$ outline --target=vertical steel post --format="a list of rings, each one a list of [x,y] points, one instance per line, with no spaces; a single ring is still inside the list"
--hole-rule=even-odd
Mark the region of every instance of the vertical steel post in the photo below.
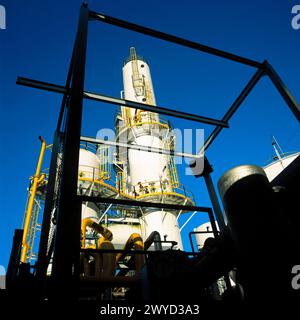
[[[66,122],[64,142],[61,182],[59,193],[60,198],[58,207],[53,266],[53,273],[55,288],[60,294],[67,293],[66,299],[76,293],[77,281],[79,278],[80,238],[81,212],[81,204],[77,199],[77,188],[79,155],[82,113],[85,67],[86,58],[87,36],[89,16],[89,11],[85,2],[81,8],[78,28],[75,45],[73,70],[70,94],[70,100]]]
[[[205,182],[209,195],[213,208],[216,220],[217,220],[220,231],[222,231],[226,228],[225,223],[221,208],[219,204],[218,198],[215,189],[210,175],[213,170],[207,158],[204,156],[204,166],[203,170],[200,174],[196,172],[194,168],[197,168],[197,161],[203,161],[202,159],[196,159],[191,161],[190,164],[190,168],[194,171],[194,175],[196,178],[200,177],[204,177]],[[215,222],[213,215],[212,218]]]
[[[54,135],[52,150],[50,166],[48,182],[47,187],[47,191],[45,203],[42,224],[40,240],[38,256],[36,273],[37,277],[40,281],[44,281],[46,276],[47,266],[46,260],[47,254],[47,250],[50,227],[51,219],[51,213],[53,209],[54,201],[54,194],[57,172],[57,162],[59,146],[60,142],[59,141],[59,133],[56,131]]]
[[[223,215],[221,209],[213,183],[211,178],[210,173],[208,173],[203,175],[205,182],[209,195],[214,211],[218,225],[220,229],[220,231],[223,231],[224,230],[226,226],[225,224]]]
[[[23,229],[15,229],[13,240],[12,248],[6,274],[6,289],[11,290],[9,289],[13,289],[14,281],[15,281],[18,274],[20,262],[21,251],[22,247]]]

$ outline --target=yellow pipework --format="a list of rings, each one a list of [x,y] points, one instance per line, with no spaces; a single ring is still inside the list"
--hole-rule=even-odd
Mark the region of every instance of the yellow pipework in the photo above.
[[[111,250],[115,249],[111,242],[113,235],[111,231],[97,223],[90,218],[86,218],[82,220],[81,228],[82,232],[82,248],[87,248],[85,242],[86,238],[86,226],[91,228],[98,233],[102,235],[98,240],[97,244],[97,248],[105,250],[106,249]],[[101,255],[97,253],[92,253],[91,256],[93,256],[95,260],[95,277],[98,279],[109,276],[113,276],[115,274],[116,266],[116,254],[112,253],[106,253],[101,259]],[[90,276],[89,264],[88,263],[89,258],[84,257],[84,275]],[[90,249],[96,249],[96,245],[92,245],[88,247]]]
[[[35,176],[34,174],[32,185],[30,189],[30,196],[28,202],[24,224],[23,236],[22,243],[22,247],[21,262],[26,263],[27,254],[28,250],[28,246],[27,239],[30,222],[35,198],[38,185],[44,180],[45,176],[44,174],[40,175],[41,168],[45,151],[46,147],[46,143],[44,139],[40,136],[39,137],[39,138],[42,143],[38,163],[36,169]]]
[[[111,241],[113,237],[113,236],[112,232],[108,229],[103,227],[91,219],[90,218],[87,218],[83,219],[81,224],[82,238],[82,248],[86,248],[85,244],[86,236],[86,227],[90,227],[91,228],[95,231],[103,236],[103,238],[100,238],[98,241],[98,246],[101,245],[104,240],[107,241]]]
[[[129,250],[133,248],[135,250],[143,250],[144,248],[144,244],[140,234],[136,233],[133,233],[129,238],[126,243],[123,249],[124,250]],[[136,276],[138,276],[141,269],[145,262],[144,256],[141,254],[136,254],[135,257],[135,264]],[[116,257],[116,262],[118,262],[118,261],[126,256],[126,254],[122,253],[118,253]]]

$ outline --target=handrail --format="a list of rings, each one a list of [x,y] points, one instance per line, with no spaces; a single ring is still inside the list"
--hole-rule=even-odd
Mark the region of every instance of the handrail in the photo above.
[[[26,263],[27,258],[28,246],[27,239],[32,213],[35,198],[37,189],[39,184],[42,183],[45,178],[45,174],[40,174],[41,172],[41,168],[43,160],[46,147],[46,143],[44,139],[40,136],[39,135],[39,140],[40,140],[42,144],[41,148],[38,162],[32,185],[30,189],[30,195],[27,208],[26,213],[24,224],[24,229],[22,241],[22,248],[21,261],[22,263]]]

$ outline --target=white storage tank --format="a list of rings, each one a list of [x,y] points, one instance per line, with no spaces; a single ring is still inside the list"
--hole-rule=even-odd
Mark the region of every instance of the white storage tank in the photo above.
[[[274,161],[268,165],[263,168],[269,180],[270,181],[271,181],[278,175],[289,165],[300,155],[300,152],[299,152],[278,158]]]
[[[79,188],[79,192],[86,195],[90,195],[94,192],[97,192],[98,188],[97,184],[93,183],[94,180],[98,180],[100,177],[99,163],[97,155],[93,152],[89,150],[85,149],[80,149],[79,160],[79,172],[78,170],[79,177],[78,184]],[[82,219],[89,218],[97,222],[99,216],[97,207],[94,203],[90,202],[82,202]]]
[[[132,62],[131,58],[126,61],[123,67],[123,81],[124,95],[124,99],[128,100],[135,101],[142,103],[146,103],[145,97],[146,95],[145,89],[151,92],[151,104],[156,105],[156,102],[153,87],[150,69],[146,61],[140,56],[136,56],[136,59],[138,72],[134,72],[137,70],[133,70],[134,66]],[[131,109],[133,114],[135,111],[135,109]],[[140,92],[136,90],[139,86]],[[136,77],[135,74],[139,74]]]
[[[139,219],[131,218],[109,218],[108,221],[108,228],[113,234],[113,238],[112,243],[116,249],[123,249],[125,244],[129,238],[133,233],[137,233],[141,235],[142,238],[142,228],[139,222]]]
[[[161,240],[172,241],[176,241],[177,245],[172,248],[177,249],[183,250],[182,240],[180,231],[177,219],[177,214],[179,213],[175,213],[164,211],[156,211],[144,214],[143,218],[141,219],[141,223],[145,230],[144,237],[145,241],[154,230],[160,233]],[[163,249],[167,249],[171,247],[171,243],[162,243]]]
[[[194,232],[202,232],[207,231],[210,233],[195,233],[196,244],[199,251],[200,250],[202,249],[207,238],[214,237],[214,235],[212,231],[212,227],[210,222],[207,222],[201,225],[196,228],[194,228]],[[217,222],[216,223],[217,227],[217,228],[219,232],[219,228]]]
[[[99,179],[100,175],[99,168],[100,167],[98,158],[96,154],[89,150],[84,149],[80,149],[79,162],[79,177],[81,177],[85,179],[90,179],[95,180]]]

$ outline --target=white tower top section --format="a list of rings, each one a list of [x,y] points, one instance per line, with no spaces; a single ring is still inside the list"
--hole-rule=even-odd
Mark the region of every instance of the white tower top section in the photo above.
[[[150,69],[146,61],[141,56],[137,56],[135,48],[131,47],[130,50],[130,57],[125,62],[123,69],[123,76],[124,98],[127,100],[135,101],[140,103],[144,103],[152,105],[156,105],[156,102],[152,83]]]

